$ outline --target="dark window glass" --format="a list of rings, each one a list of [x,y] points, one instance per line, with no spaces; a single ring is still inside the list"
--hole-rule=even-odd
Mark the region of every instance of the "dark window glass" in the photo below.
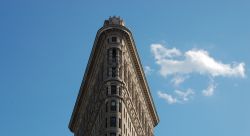
[[[122,93],[122,90],[120,86],[119,88],[119,93],[120,97]]]
[[[108,97],[108,87],[106,87],[106,94]]]
[[[117,93],[116,88],[116,86],[115,85],[111,85],[111,94],[113,95]]]
[[[121,126],[122,123],[120,117],[119,120],[119,128],[121,128],[122,124]]]
[[[116,58],[117,51],[114,47],[112,50],[112,58]]]
[[[117,50],[116,48],[112,48],[112,62],[116,62]]]
[[[116,77],[116,67],[112,67],[112,77]]]
[[[112,42],[117,42],[117,37],[112,37]]]
[[[107,117],[105,120],[105,126],[107,129]]]
[[[107,51],[107,62],[109,62],[109,48]]]
[[[106,112],[108,112],[108,102],[106,102]]]
[[[110,117],[110,127],[116,127],[116,117]]]
[[[109,67],[107,67],[107,77],[109,77]]]
[[[122,110],[122,104],[123,103],[119,102],[119,112],[123,111]]]
[[[113,100],[111,102],[111,111],[116,111],[116,102],[117,101]]]
[[[110,136],[116,136],[116,133],[110,133]]]

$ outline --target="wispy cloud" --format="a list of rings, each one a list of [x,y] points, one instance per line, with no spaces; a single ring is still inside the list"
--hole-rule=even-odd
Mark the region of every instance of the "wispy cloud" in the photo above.
[[[192,98],[195,93],[192,89],[189,89],[185,91],[177,90],[174,91],[174,94],[169,94],[165,92],[159,91],[158,92],[158,96],[163,99],[169,104],[179,103],[183,103],[188,101]]]
[[[185,81],[188,77],[188,76],[175,75],[171,80],[170,82],[176,87],[178,86]]]
[[[195,93],[192,89],[188,89],[185,91],[175,90],[175,93],[178,97],[181,102],[184,102],[190,100],[190,99]]]
[[[158,96],[163,99],[169,104],[172,104],[177,102],[177,99],[175,98],[171,95],[167,93],[164,93],[160,91],[158,91]]]
[[[204,50],[194,49],[186,51],[183,55],[178,49],[174,48],[169,49],[160,44],[152,44],[151,46],[151,50],[153,54],[157,64],[160,66],[160,74],[165,77],[169,75],[176,74],[181,74],[198,73],[204,75],[209,75],[214,77],[218,76],[233,77],[245,77],[245,65],[243,62],[230,64],[225,64],[217,60],[210,56],[208,52]],[[182,57],[182,59],[179,58]]]
[[[145,66],[144,69],[145,74],[150,75],[153,71],[153,69],[149,66]]]
[[[151,50],[154,54],[155,59],[160,60],[166,58],[172,58],[177,56],[181,56],[182,54],[178,49],[174,48],[170,49],[166,48],[160,44],[152,44],[151,46]]]
[[[213,95],[216,88],[216,85],[212,79],[211,80],[207,88],[202,91],[202,94],[205,96],[212,96]]]

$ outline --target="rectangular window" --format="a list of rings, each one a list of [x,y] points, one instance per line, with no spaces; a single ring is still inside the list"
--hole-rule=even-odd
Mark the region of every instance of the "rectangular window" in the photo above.
[[[112,48],[112,62],[116,62],[117,50],[116,48]]]
[[[119,128],[121,128],[122,124],[120,117],[119,120]]]
[[[119,87],[119,96],[123,95],[122,94],[122,87]]]
[[[119,112],[122,112],[122,104],[123,103],[119,102]]]
[[[108,97],[109,92],[108,87],[106,87],[106,94]]]
[[[106,102],[106,112],[108,112],[108,102]]]
[[[113,100],[111,102],[111,111],[116,111],[116,102],[117,101]]]
[[[116,58],[117,52],[116,48],[112,48],[112,58]]]
[[[107,129],[107,117],[105,120],[105,126]]]
[[[116,86],[115,85],[111,85],[111,95],[113,95],[117,93]]]
[[[107,61],[109,64],[109,58],[110,54],[109,56],[110,49],[108,49],[107,52]]]
[[[122,74],[123,70],[122,72],[122,67],[120,67],[119,70],[119,76],[122,80]]]
[[[109,77],[109,67],[107,67],[107,77]]]
[[[111,41],[112,39],[112,42],[117,42],[117,37],[112,37]]]
[[[116,67],[112,67],[112,77],[116,77],[116,76],[117,70],[116,72]]]
[[[110,117],[110,127],[116,127],[116,117]]]
[[[110,136],[116,136],[116,133],[112,133],[114,132],[110,133]]]

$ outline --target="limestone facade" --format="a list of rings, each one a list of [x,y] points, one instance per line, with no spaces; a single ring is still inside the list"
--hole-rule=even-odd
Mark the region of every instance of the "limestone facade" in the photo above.
[[[111,17],[107,20],[105,20],[104,25],[97,33],[94,44],[79,92],[69,125],[70,130],[74,133],[75,136],[154,136],[153,128],[158,124],[159,120],[150,92],[141,64],[131,32],[124,25],[123,20],[117,17]]]

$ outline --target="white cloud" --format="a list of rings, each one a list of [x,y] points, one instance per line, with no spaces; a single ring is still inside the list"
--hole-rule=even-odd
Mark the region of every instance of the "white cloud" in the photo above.
[[[210,82],[207,88],[202,91],[202,94],[205,96],[212,96],[213,95],[216,88],[216,86],[214,82],[215,81],[210,81]]]
[[[145,74],[150,75],[153,71],[153,69],[149,66],[145,66],[144,69]]]
[[[157,59],[163,59],[167,57],[168,58],[172,58],[177,56],[181,56],[182,55],[180,51],[178,49],[174,48],[170,49],[166,48],[160,44],[152,44],[151,46],[151,50],[155,56],[153,56]]]
[[[217,76],[234,77],[245,77],[245,65],[243,62],[239,63],[229,64],[225,64],[221,62],[216,60],[212,57],[211,57],[207,51],[203,50],[193,49],[188,51],[183,54],[177,49],[175,48],[169,49],[160,44],[152,44],[151,46],[151,50],[153,54],[157,64],[160,66],[160,74],[165,77],[169,75],[176,74],[181,74],[198,73],[203,75],[207,75],[215,77]],[[183,59],[178,59],[183,56]]]
[[[177,87],[178,86],[185,81],[188,77],[187,76],[183,76],[177,75],[173,77],[170,82],[175,86]]]
[[[161,44],[151,44],[151,51],[154,56],[156,62],[160,67],[159,74],[164,77],[169,77],[167,76],[174,77],[170,81],[173,85],[175,91],[171,94],[159,91],[158,94],[159,97],[164,99],[167,103],[171,104],[178,103],[183,103],[188,101],[196,94],[192,89],[182,90],[182,91],[178,89],[180,84],[181,84],[185,81],[194,73],[201,75],[204,75],[210,78],[207,88],[201,91],[203,96],[210,96],[214,95],[217,85],[214,81],[214,78],[219,76],[224,77],[238,77],[242,78],[246,77],[245,71],[246,71],[244,62],[240,62],[224,63],[214,58],[210,55],[208,51],[201,49],[192,49],[185,52],[181,52],[181,51],[175,48],[169,48],[165,47]]]
[[[195,93],[194,92],[192,89],[189,89],[185,91],[175,90],[173,95],[159,91],[158,92],[158,96],[163,99],[169,104],[179,103],[183,103],[189,101]]]
[[[168,104],[172,104],[177,102],[177,99],[175,98],[171,95],[166,93],[162,93],[161,91],[158,91],[158,96],[166,101]]]
[[[187,101],[195,94],[193,90],[191,89],[189,89],[185,91],[175,90],[175,92],[180,100],[180,101],[185,102],[183,101]]]

